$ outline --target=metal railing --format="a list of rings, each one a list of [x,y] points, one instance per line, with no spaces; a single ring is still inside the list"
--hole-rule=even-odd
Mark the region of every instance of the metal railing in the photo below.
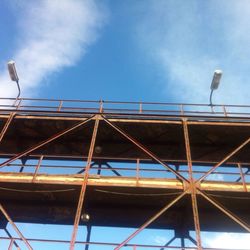
[[[111,101],[107,101],[101,100],[97,101],[87,100],[77,100],[45,99],[23,98],[0,98],[0,112],[4,110],[29,111],[37,111],[57,113],[107,113],[120,114],[165,115],[192,116],[208,116],[231,117],[239,117],[250,118],[250,105],[217,105],[199,104],[177,103],[147,102],[133,102]]]
[[[170,179],[176,178],[169,170],[165,169],[158,164],[141,164],[139,158],[135,163],[118,164],[106,163],[92,162],[90,169],[90,176],[111,177],[127,177],[136,179],[138,182],[140,178],[145,178]],[[72,165],[72,161],[65,162],[62,166],[58,161],[50,160],[43,160],[43,155],[39,159],[26,162],[28,163],[23,164],[18,161],[8,164],[1,169],[0,173],[20,173],[32,175],[32,182],[36,182],[36,178],[39,174],[46,175],[69,175],[76,176],[84,174],[86,167],[86,162],[82,161]],[[237,183],[243,186],[244,191],[248,191],[247,186],[250,182],[250,172],[249,165],[239,164],[239,162],[234,170],[232,167],[228,169],[221,167],[209,175],[208,181],[215,181],[219,183]],[[210,166],[195,166],[192,172],[194,179],[198,180],[202,176],[212,167]],[[188,177],[189,172],[187,165],[184,164],[179,166],[181,168],[177,170],[183,177]]]
[[[161,249],[161,250],[165,249],[172,250],[170,249],[177,250],[194,250],[199,249],[195,246],[183,246],[177,245],[173,246],[150,245],[142,244],[127,244],[122,248],[125,250],[138,250],[149,249],[153,250],[153,249],[157,250]],[[105,248],[106,250],[108,246],[109,249],[113,249],[120,244],[112,242],[94,242],[76,241],[76,245],[78,245],[84,247],[87,245],[90,247],[95,247],[95,249],[101,249]],[[30,238],[26,239],[32,244],[35,243],[46,244],[50,244],[51,247],[55,244],[60,244],[60,246],[65,246],[69,245],[70,241],[66,240],[58,240],[34,238]],[[15,241],[19,242],[22,239],[15,237],[10,238],[1,236],[0,239],[3,241],[10,241],[9,245],[12,247],[13,246]],[[233,248],[227,249],[229,248],[220,248],[206,247],[201,248],[204,250],[248,250],[245,248],[236,248],[238,249]]]

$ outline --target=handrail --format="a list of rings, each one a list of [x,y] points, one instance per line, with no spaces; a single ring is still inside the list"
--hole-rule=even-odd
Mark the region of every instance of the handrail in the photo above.
[[[36,98],[25,98],[21,97],[23,98],[19,98],[16,100],[28,101],[41,101],[58,102],[62,101],[63,102],[69,102],[88,103],[101,103],[99,102],[114,104],[140,104],[159,105],[172,105],[178,106],[176,105],[201,106],[210,106],[209,104],[201,103],[188,103],[170,102],[172,103],[166,102],[153,102],[133,101],[121,101],[101,100],[91,100],[71,99],[60,99]],[[250,107],[250,105],[227,104],[214,104],[211,106],[216,107],[217,106],[234,107]],[[7,100],[5,101],[11,100],[15,100],[17,99],[15,98],[10,98],[0,97],[0,101],[3,100]]]
[[[158,250],[159,248],[169,250],[171,249],[176,250],[194,250],[199,249],[195,246],[187,246],[185,247],[176,245],[172,246],[164,246],[160,245],[148,244],[129,243],[123,248],[129,250],[156,249]],[[76,245],[81,245],[86,246],[84,245],[94,246],[99,247],[97,246],[108,247],[112,247],[111,249],[119,244],[120,243],[114,242],[108,242],[92,241],[86,242],[88,241],[83,241],[77,240],[79,241],[75,241]],[[35,238],[27,238],[28,242],[44,244],[42,243],[50,243],[51,245],[54,244],[60,243],[61,245],[65,244],[69,244],[70,242],[69,240],[55,239]],[[0,240],[5,241],[9,241],[14,240],[21,241],[21,238],[17,237],[12,237],[10,238],[6,236],[0,236]],[[224,248],[204,247],[201,249],[206,250],[229,250],[228,248]],[[230,248],[230,250],[247,250],[246,248],[244,249],[237,248],[237,249]]]
[[[161,115],[170,115],[172,114],[180,116],[186,116],[190,115],[194,116],[201,115],[205,116],[218,117],[218,116],[227,118],[243,116],[244,118],[250,117],[250,105],[228,105],[216,104],[212,105],[205,104],[183,103],[165,103],[161,102],[123,101],[88,100],[55,99],[28,98],[0,98],[0,112],[6,110],[27,111],[50,111],[58,113],[71,112],[82,112],[103,113],[126,114],[150,115],[154,114]]]

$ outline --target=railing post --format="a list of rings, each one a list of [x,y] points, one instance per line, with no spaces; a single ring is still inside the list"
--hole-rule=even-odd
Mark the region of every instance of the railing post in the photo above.
[[[58,108],[59,113],[60,112],[63,104],[63,102],[64,101],[60,100]]]
[[[248,191],[246,183],[244,174],[242,170],[241,164],[239,162],[237,165],[239,169],[242,182],[243,187],[245,192],[249,192]]]
[[[139,112],[141,115],[142,111],[142,103],[140,101],[139,106]]]
[[[214,110],[213,105],[210,105],[211,109],[211,113],[214,113]]]
[[[227,117],[227,113],[225,105],[221,106],[223,107],[223,112],[225,117]]]
[[[15,99],[13,106],[16,107],[16,110],[19,110],[20,107],[22,102],[22,98],[18,99]]]
[[[99,112],[102,113],[103,113],[103,102],[105,101],[101,100],[100,101],[100,105]]]
[[[139,181],[139,174],[140,168],[139,170],[140,166],[140,159],[137,159],[136,166],[136,185],[138,185]]]
[[[39,170],[44,156],[42,154],[40,157],[37,165],[32,179],[32,183],[33,181],[34,183]]]
[[[181,115],[183,116],[184,115],[184,111],[183,104],[181,104],[180,107]]]

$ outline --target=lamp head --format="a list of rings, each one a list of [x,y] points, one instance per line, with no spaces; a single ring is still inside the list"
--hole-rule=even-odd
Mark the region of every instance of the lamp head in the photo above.
[[[214,90],[218,89],[220,82],[220,80],[222,76],[222,71],[220,70],[215,70],[213,78],[210,89],[213,90]]]
[[[9,61],[7,64],[10,77],[12,81],[18,82],[19,80],[16,69],[15,64],[15,62],[13,61]]]
[[[90,219],[90,215],[87,213],[83,213],[81,216],[81,220],[84,222],[88,222]]]

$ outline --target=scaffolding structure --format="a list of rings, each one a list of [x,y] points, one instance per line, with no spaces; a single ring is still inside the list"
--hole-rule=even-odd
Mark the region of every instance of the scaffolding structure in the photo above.
[[[0,103],[0,201],[1,219],[0,228],[7,236],[0,235],[0,240],[7,242],[7,249],[47,249],[42,247],[44,243],[53,245],[55,249],[76,249],[94,250],[98,249],[131,250],[154,249],[192,249],[205,250],[218,249],[205,246],[202,232],[227,232],[250,233],[250,118],[250,106],[158,103],[64,100],[34,99],[23,98],[13,99],[1,98]],[[37,238],[27,238],[19,227],[18,223],[58,225],[58,233],[62,225],[72,225],[72,231],[69,240],[59,240],[54,233],[51,239]],[[133,228],[133,232],[128,234],[121,242],[107,242],[91,241],[91,231],[93,227],[111,227],[119,235],[119,228]],[[141,242],[134,243],[134,240],[145,228],[171,230],[175,233],[163,244],[145,244]],[[79,227],[86,227],[86,235],[78,236]],[[13,236],[6,228],[10,225],[17,236]]]

